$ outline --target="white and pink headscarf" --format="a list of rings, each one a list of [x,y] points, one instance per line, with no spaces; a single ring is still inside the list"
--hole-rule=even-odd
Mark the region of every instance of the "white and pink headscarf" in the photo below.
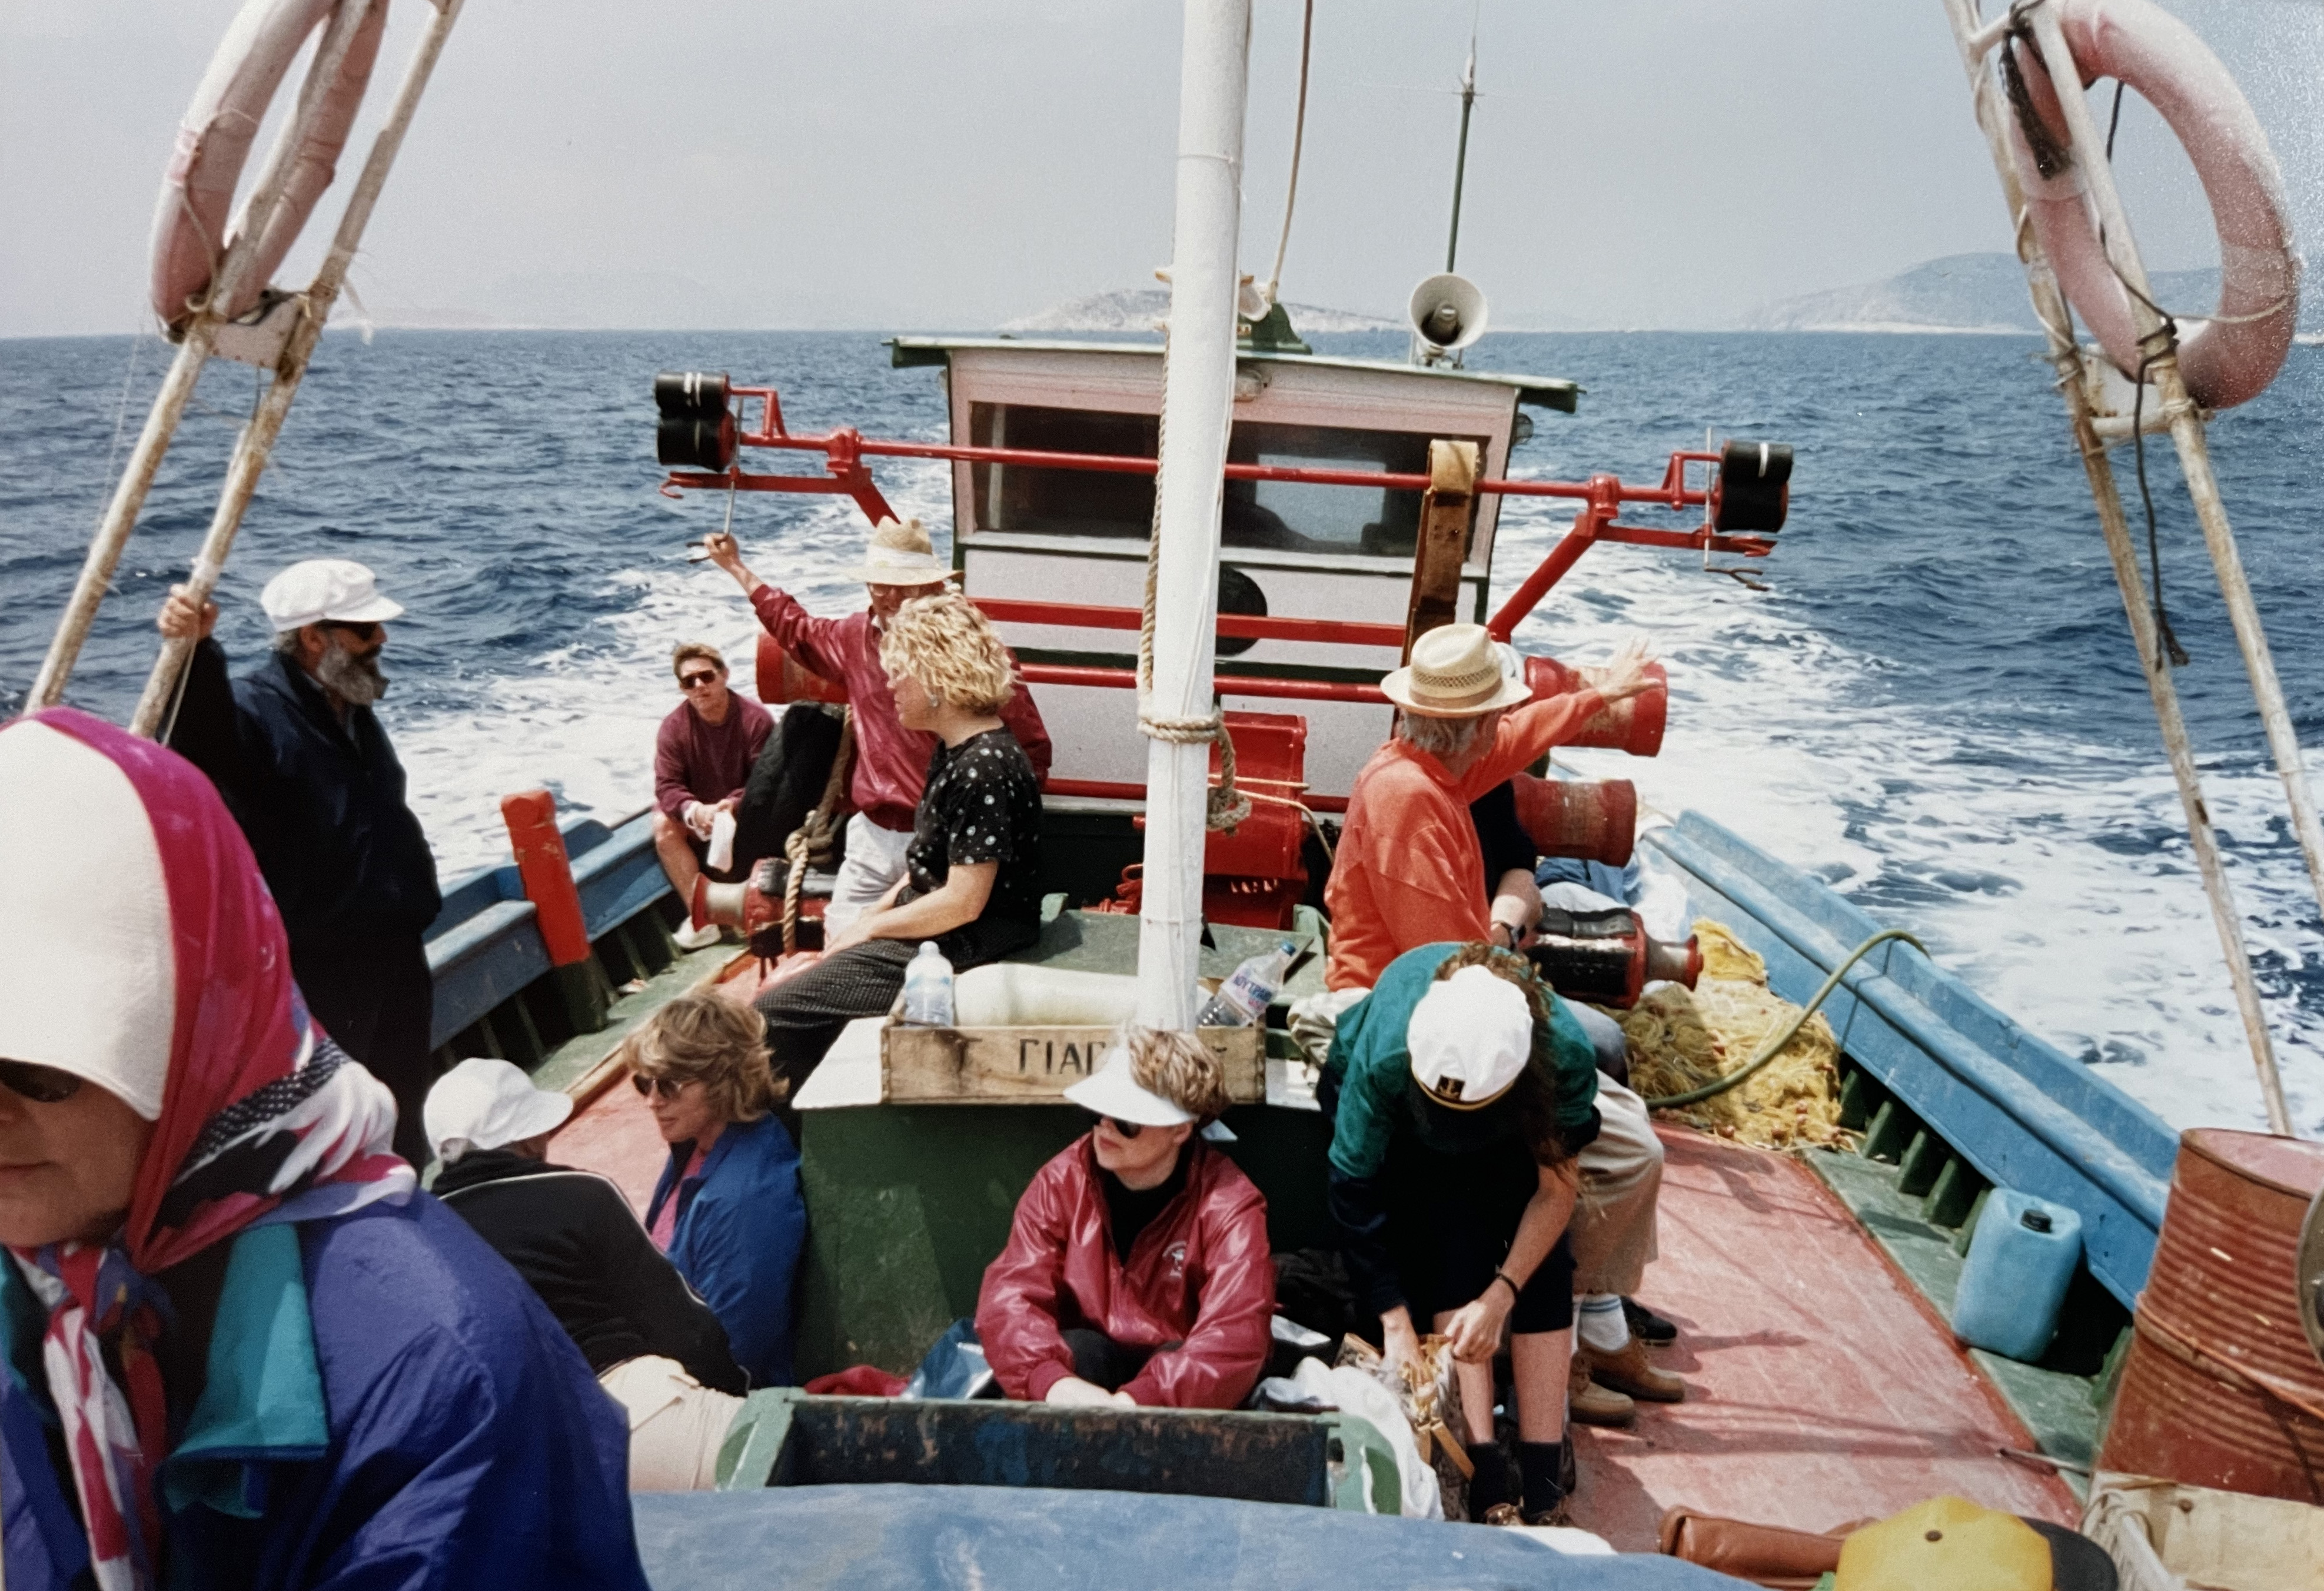
[[[82,712],[56,708],[0,727],[0,808],[10,814],[0,841],[0,962],[43,997],[0,1004],[0,1057],[56,1068],[110,1091],[153,1124],[122,1230],[104,1246],[72,1242],[8,1253],[49,1310],[42,1363],[65,1438],[97,1579],[103,1591],[137,1591],[156,1583],[161,1524],[152,1480],[165,1452],[168,1403],[152,1349],[164,1318],[151,1277],[256,1224],[318,1218],[410,1196],[417,1179],[391,1148],[396,1114],[390,1092],[316,1028],[294,984],[281,920],[244,836],[207,778],[176,754]],[[106,1364],[108,1345],[122,1370],[117,1383]]]

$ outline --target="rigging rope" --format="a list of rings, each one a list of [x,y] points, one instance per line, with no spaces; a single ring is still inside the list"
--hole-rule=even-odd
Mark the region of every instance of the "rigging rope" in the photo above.
[[[1290,238],[1304,142],[1304,130],[1311,64],[1314,0],[1305,0],[1300,64],[1294,137],[1286,190],[1285,213],[1277,251],[1264,295],[1270,308],[1277,302],[1280,277]]]
[[[780,924],[784,954],[795,952],[803,884],[809,865],[829,861],[839,829],[834,820],[844,791],[853,749],[854,731],[852,708],[843,709],[842,729],[826,784],[816,807],[785,841],[784,853],[787,864]]]

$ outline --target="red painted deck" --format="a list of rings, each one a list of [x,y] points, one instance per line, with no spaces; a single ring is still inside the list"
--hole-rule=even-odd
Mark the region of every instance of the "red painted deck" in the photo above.
[[[2071,1525],[2080,1509],[2063,1482],[1997,1457],[1997,1449],[2034,1445],[1917,1290],[1896,1272],[1838,1198],[1802,1162],[1676,1129],[1662,1129],[1668,1156],[1660,1204],[1659,1259],[1647,1272],[1643,1297],[1681,1327],[1681,1338],[1656,1361],[1687,1381],[1690,1400],[1680,1405],[1644,1404],[1631,1431],[1582,1429],[1577,1441],[1582,1476],[1574,1521],[1627,1551],[1653,1550],[1661,1514],[1672,1505],[1812,1531],[1895,1512],[1941,1493]]]

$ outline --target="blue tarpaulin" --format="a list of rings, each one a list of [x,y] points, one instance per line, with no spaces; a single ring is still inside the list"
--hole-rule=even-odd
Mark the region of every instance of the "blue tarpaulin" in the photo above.
[[[716,1591],[780,1585],[788,1591],[1055,1591],[1084,1586],[1125,1591],[1732,1591],[1745,1583],[1657,1556],[1563,1556],[1517,1532],[1479,1526],[1356,1515],[1333,1510],[1187,1496],[971,1486],[817,1485],[738,1493],[641,1494],[632,1497],[640,1551],[655,1591]]]

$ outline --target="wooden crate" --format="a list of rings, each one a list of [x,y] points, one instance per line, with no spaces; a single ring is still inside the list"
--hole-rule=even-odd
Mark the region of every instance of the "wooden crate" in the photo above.
[[[881,1031],[882,1099],[888,1103],[1039,1103],[1060,1098],[1065,1089],[1099,1069],[1115,1034],[1107,1027],[1037,1026],[959,1029],[916,1027],[891,1021]],[[1238,1105],[1265,1101],[1264,1031],[1252,1027],[1201,1029],[1200,1037],[1223,1060],[1228,1096]]]

